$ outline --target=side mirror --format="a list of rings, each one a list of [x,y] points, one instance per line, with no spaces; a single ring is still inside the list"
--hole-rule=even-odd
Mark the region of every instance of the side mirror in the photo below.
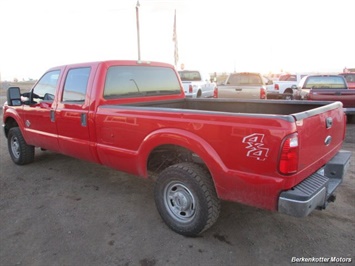
[[[9,87],[7,91],[7,104],[10,106],[21,106],[22,104],[21,99],[21,95],[20,88],[18,87]]]

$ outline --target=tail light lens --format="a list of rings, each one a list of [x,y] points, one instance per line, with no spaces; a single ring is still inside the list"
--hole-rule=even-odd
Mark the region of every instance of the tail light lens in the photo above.
[[[297,172],[298,171],[299,151],[298,138],[298,134],[296,133],[287,137],[283,140],[280,157],[279,160],[279,172],[283,174],[292,174]]]
[[[262,87],[261,89],[260,87],[260,99],[266,99],[266,89]]]
[[[215,86],[213,94],[213,98],[218,98],[218,88],[216,87]]]
[[[189,93],[192,93],[193,92],[193,88],[192,85],[189,85]]]
[[[278,84],[274,84],[274,88],[275,90],[279,90],[279,85]]]

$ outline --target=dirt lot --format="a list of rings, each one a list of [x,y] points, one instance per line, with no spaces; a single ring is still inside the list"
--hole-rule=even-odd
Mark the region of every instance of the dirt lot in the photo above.
[[[138,265],[146,266],[165,265],[290,265],[293,258],[325,258],[336,257],[338,262],[345,258],[351,258],[354,265],[355,226],[355,125],[349,125],[344,149],[351,150],[353,154],[351,165],[343,183],[338,190],[337,200],[324,211],[316,211],[308,217],[300,219],[223,201],[221,216],[214,226],[198,238],[189,238],[178,235],[167,228],[156,211],[152,194],[153,183],[104,167],[50,152],[36,151],[36,159],[34,163],[26,166],[15,166],[8,155],[6,140],[2,131],[0,136],[0,261],[2,266],[15,265]],[[349,263],[332,263],[332,265],[349,265]]]

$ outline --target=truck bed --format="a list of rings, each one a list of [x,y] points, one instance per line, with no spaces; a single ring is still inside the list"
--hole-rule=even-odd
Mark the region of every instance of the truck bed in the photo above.
[[[341,146],[344,135],[344,123],[345,118],[341,114],[341,102],[295,101],[279,100],[271,101],[255,100],[213,99],[180,99],[182,100],[147,102],[103,105],[98,107],[96,115],[96,135],[98,139],[98,153],[105,165],[146,177],[146,173],[137,173],[136,157],[144,150],[148,153],[151,149],[145,148],[147,140],[152,140],[155,146],[162,145],[166,143],[183,146],[196,145],[197,151],[201,143],[209,147],[201,157],[211,169],[218,168],[218,171],[211,170],[212,176],[217,176],[215,180],[219,196],[223,199],[245,202],[250,195],[235,194],[230,188],[234,187],[233,191],[243,191],[244,187],[242,179],[246,178],[243,173],[246,168],[251,168],[249,175],[258,176],[258,180],[272,180],[278,184],[282,184],[283,189],[289,189],[303,180],[321,167],[335,155]],[[297,135],[301,147],[299,151],[299,165],[298,172],[290,177],[281,174],[277,168],[277,160],[284,136]],[[264,208],[269,208],[276,205],[276,201],[270,202],[263,195],[263,188],[257,186],[252,189],[260,200],[256,206]],[[254,155],[247,154],[249,148],[247,138],[258,138],[257,145],[259,153]],[[209,165],[209,156],[213,157],[213,166]],[[116,150],[122,153],[118,156],[112,150]],[[119,163],[115,158],[120,157]],[[147,164],[143,160],[140,164]]]
[[[266,101],[262,100],[248,100],[226,99],[188,99],[169,101],[159,101],[138,103],[122,105],[123,106],[145,107],[147,108],[151,107],[158,108],[168,108],[166,112],[173,111],[175,109],[194,110],[198,111],[231,113],[241,115],[251,115],[256,114],[264,116],[273,116],[277,115],[284,118],[286,120],[290,120],[295,121],[291,118],[293,117],[297,120],[305,118],[305,115],[309,116],[331,109],[339,107],[342,103],[338,102],[330,105],[329,102],[315,101],[298,101],[276,100],[270,100]]]

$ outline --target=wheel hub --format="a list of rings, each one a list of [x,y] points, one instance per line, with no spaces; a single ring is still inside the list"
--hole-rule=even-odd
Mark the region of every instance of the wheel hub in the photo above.
[[[19,146],[18,139],[16,137],[12,137],[11,142],[11,148],[13,156],[16,156],[14,157],[19,158],[20,154],[19,150]]]
[[[164,203],[172,218],[180,222],[184,222],[185,223],[190,221],[194,218],[195,212],[195,201],[193,193],[187,188],[183,183],[172,182],[166,187],[164,195]]]
[[[173,193],[172,198],[173,202],[174,202],[176,207],[182,211],[186,211],[191,204],[191,198],[186,192],[182,191],[177,191],[179,192]]]

